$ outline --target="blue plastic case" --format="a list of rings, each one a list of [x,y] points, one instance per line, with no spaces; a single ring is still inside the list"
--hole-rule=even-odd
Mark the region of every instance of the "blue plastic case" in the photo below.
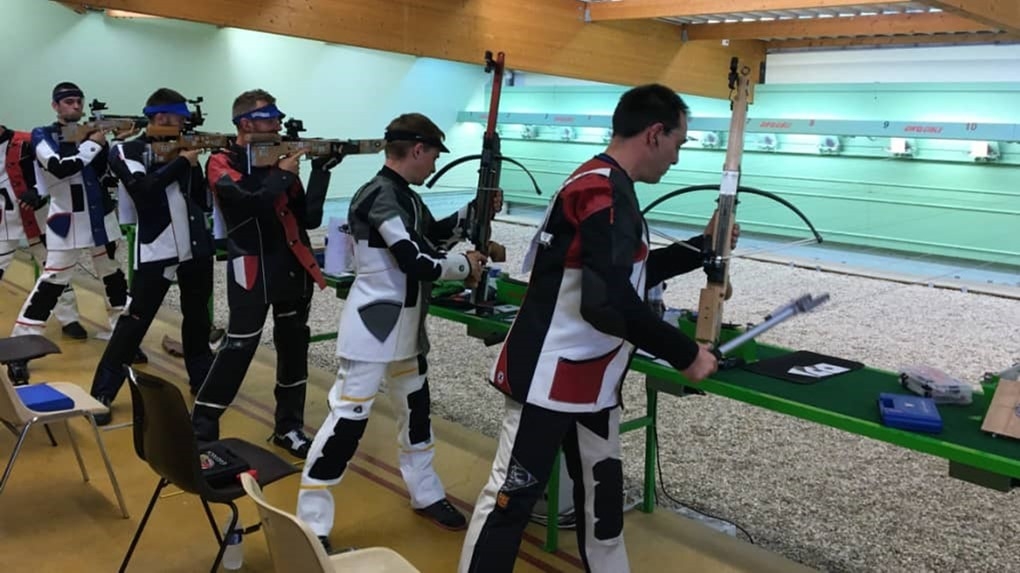
[[[895,428],[924,433],[940,433],[943,428],[943,422],[933,399],[919,396],[887,393],[880,393],[878,400],[879,412],[884,425]]]

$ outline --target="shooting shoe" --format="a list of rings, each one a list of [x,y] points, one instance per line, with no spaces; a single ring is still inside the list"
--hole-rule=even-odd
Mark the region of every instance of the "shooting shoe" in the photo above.
[[[84,340],[88,338],[87,332],[77,320],[62,327],[62,334],[66,337],[77,340]]]
[[[415,512],[430,519],[437,525],[445,529],[453,531],[464,530],[467,526],[467,519],[445,498],[425,508],[415,509]]]
[[[96,399],[105,406],[107,407],[107,411],[103,413],[95,413],[93,416],[97,426],[104,426],[109,425],[112,421],[112,399],[105,396],[97,396]]]
[[[273,444],[288,451],[292,455],[301,459],[305,459],[309,451],[311,445],[312,439],[302,431],[295,429],[282,434],[274,433],[270,438]]]

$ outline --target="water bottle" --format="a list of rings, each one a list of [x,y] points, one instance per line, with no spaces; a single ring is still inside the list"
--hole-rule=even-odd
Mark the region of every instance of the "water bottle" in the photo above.
[[[662,318],[666,309],[663,299],[664,286],[662,282],[648,289],[647,293],[646,302],[657,317]]]
[[[236,528],[232,531],[225,533],[226,539],[226,545],[222,561],[223,569],[230,570],[239,570],[243,564],[243,536],[241,528]]]
[[[488,268],[488,277],[486,281],[486,291],[484,300],[487,302],[495,301],[497,292],[497,281],[502,272],[500,267],[495,265]]]

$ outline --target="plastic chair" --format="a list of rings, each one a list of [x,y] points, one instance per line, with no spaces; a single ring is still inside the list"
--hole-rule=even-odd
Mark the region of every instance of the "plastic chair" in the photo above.
[[[200,463],[200,449],[193,433],[190,416],[183,396],[176,386],[160,378],[126,367],[132,396],[134,423],[134,444],[137,456],[146,463],[161,477],[123,560],[120,571],[125,571],[161,491],[169,485],[173,485],[185,492],[199,496],[207,517],[218,542],[218,552],[210,571],[216,571],[222,559],[226,546],[226,536],[221,534],[208,504],[215,503],[227,505],[231,510],[231,519],[226,531],[237,529],[238,511],[234,501],[244,495],[245,491],[236,481],[228,485],[212,486],[203,474]],[[266,485],[298,472],[294,466],[271,452],[244,440],[236,439],[225,439],[203,445],[203,449],[215,444],[224,446],[246,461],[257,474],[259,484]],[[258,524],[242,532],[249,533],[258,529]]]
[[[329,573],[349,571],[363,573],[414,573],[419,571],[401,555],[389,548],[377,547],[366,548],[328,555],[316,536],[309,527],[295,516],[270,505],[263,496],[262,491],[255,479],[250,474],[241,474],[241,483],[248,495],[257,505],[275,571],[279,573]]]
[[[62,382],[51,382],[46,384],[70,399],[73,405],[68,408],[49,411],[37,411],[26,405],[10,379],[0,371],[0,421],[19,437],[0,481],[0,494],[4,490],[29,431],[35,425],[62,422],[66,429],[84,481],[88,482],[90,478],[73,434],[68,423],[69,419],[81,416],[88,420],[92,428],[122,514],[125,519],[129,517],[115,474],[94,418],[94,414],[107,412],[108,408],[91,396],[82,388],[72,383]]]

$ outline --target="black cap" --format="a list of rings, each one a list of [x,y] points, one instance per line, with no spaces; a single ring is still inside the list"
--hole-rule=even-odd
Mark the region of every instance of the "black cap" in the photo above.
[[[392,141],[409,141],[418,142],[438,148],[442,152],[449,152],[449,150],[439,138],[405,130],[387,130],[384,137],[387,142]]]

